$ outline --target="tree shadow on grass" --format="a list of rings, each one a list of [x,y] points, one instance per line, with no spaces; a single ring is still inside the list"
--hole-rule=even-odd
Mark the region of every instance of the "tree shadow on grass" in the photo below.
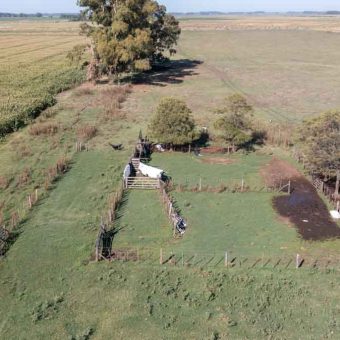
[[[179,60],[173,60],[153,67],[153,69],[149,71],[135,75],[131,79],[133,84],[145,84],[163,87],[167,86],[169,84],[179,84],[183,82],[185,77],[193,76],[198,74],[195,69],[204,62],[197,60],[181,59]]]

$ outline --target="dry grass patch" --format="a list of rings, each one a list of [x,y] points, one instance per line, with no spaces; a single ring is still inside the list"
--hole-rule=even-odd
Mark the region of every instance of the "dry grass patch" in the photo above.
[[[4,190],[7,189],[10,183],[10,179],[9,179],[4,176],[0,176],[0,189]]]
[[[25,168],[21,174],[19,175],[18,180],[18,186],[21,187],[22,187],[30,183],[32,176],[31,178],[32,170],[29,168]]]
[[[117,118],[121,119],[125,118],[126,114],[121,111],[122,105],[126,100],[128,95],[133,91],[131,85],[125,85],[123,86],[107,87],[101,91],[101,103],[105,109],[104,114],[104,118],[108,119]]]
[[[57,133],[59,129],[59,125],[56,123],[37,123],[32,126],[28,130],[30,135],[34,136],[47,135],[51,136]]]
[[[76,97],[87,96],[91,96],[95,94],[94,90],[88,87],[80,87],[78,88],[73,92]]]
[[[49,189],[51,184],[56,181],[59,177],[66,173],[70,168],[70,166],[71,160],[65,156],[61,156],[57,161],[55,165],[48,168],[45,172],[45,180],[44,184],[45,190]]]
[[[97,135],[98,131],[98,130],[95,126],[87,124],[82,126],[81,125],[78,129],[77,127],[77,136],[79,141],[84,142],[85,142],[93,138]]]

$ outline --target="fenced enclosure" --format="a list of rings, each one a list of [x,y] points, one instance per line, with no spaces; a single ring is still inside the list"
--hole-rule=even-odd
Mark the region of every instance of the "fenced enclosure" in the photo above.
[[[340,194],[335,194],[335,187],[333,187],[323,181],[316,175],[312,173],[310,173],[310,179],[312,184],[318,192],[323,194],[329,201],[333,206],[334,204],[334,208],[339,211],[340,209]],[[303,153],[303,152],[294,147],[292,154],[294,159],[303,165],[304,170],[305,168],[306,160],[306,156]]]
[[[270,186],[262,186],[248,185],[244,179],[237,179],[226,181],[221,179],[219,185],[205,185],[203,180],[201,178],[196,185],[189,185],[190,181],[185,179],[180,181],[176,181],[172,180],[169,184],[169,190],[174,190],[180,192],[205,192],[220,193],[224,192],[237,193],[246,193],[255,192],[263,193],[261,192],[285,193],[290,194],[292,190],[292,185],[290,180],[284,181],[279,182],[274,185]]]
[[[326,183],[321,180],[321,179],[314,175],[312,175],[312,183],[316,190],[320,192],[331,202],[335,205],[337,210],[339,210],[340,195],[337,196],[333,193],[335,193],[335,189]]]
[[[106,261],[113,262],[118,261],[127,262],[144,263],[152,265],[171,266],[187,268],[226,269],[241,268],[250,270],[267,269],[276,269],[280,270],[291,269],[307,269],[330,270],[340,270],[340,256],[316,256],[296,254],[278,256],[276,255],[263,254],[257,257],[242,255],[237,255],[231,252],[217,252],[205,253],[157,248],[130,248],[128,249],[112,249],[110,256],[105,258]]]

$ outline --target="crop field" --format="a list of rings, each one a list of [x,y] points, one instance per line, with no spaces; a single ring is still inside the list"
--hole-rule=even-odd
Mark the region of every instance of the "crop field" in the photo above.
[[[279,122],[299,122],[302,118],[338,105],[338,35],[315,27],[334,24],[331,19],[300,19],[309,27],[297,31],[292,18],[278,18],[277,26],[287,19],[292,26],[286,30],[240,27],[220,30],[213,25],[223,24],[221,20],[184,20],[178,55],[169,69],[146,74],[130,85],[118,86],[103,83],[96,86],[86,83],[57,95],[57,104],[46,110],[31,124],[0,140],[0,225],[4,224],[12,233],[9,250],[0,260],[0,338],[9,339],[215,339],[313,339],[336,338],[339,333],[339,265],[339,239],[326,240],[318,230],[327,218],[322,215],[329,207],[314,191],[287,150],[266,146],[251,152],[228,155],[204,154],[200,157],[178,152],[153,154],[151,164],[166,170],[173,180],[172,196],[178,209],[188,222],[188,229],[183,238],[174,238],[158,191],[127,191],[116,213],[112,243],[113,250],[140,250],[141,261],[94,261],[94,251],[101,220],[105,222],[111,200],[120,184],[123,170],[131,155],[140,129],[145,135],[150,117],[161,97],[174,96],[187,101],[199,125],[210,127],[215,117],[214,108],[220,105],[224,97],[236,91],[244,93],[254,106],[256,116]],[[71,87],[68,80],[84,73],[66,63],[65,54],[76,44],[84,40],[78,34],[78,23],[39,21],[6,21],[0,21],[0,42],[9,47],[0,50],[0,71],[1,101],[11,93],[20,113],[34,97],[39,102],[45,93],[54,95],[62,88]],[[266,190],[274,183],[285,182],[289,178],[296,189],[292,195]],[[311,261],[296,270],[294,260],[297,253],[321,262],[313,268]],[[298,202],[307,189],[312,199],[291,209],[291,197]],[[337,235],[340,226],[330,222],[326,235]],[[123,151],[113,151],[108,142],[124,144]],[[230,267],[224,267],[224,253],[228,251]],[[160,249],[164,252],[164,265],[159,265]],[[287,261],[277,266],[273,265],[280,257]],[[76,151],[76,141],[84,146],[81,152]],[[276,260],[266,266],[267,258]],[[143,259],[144,252],[153,255]],[[175,253],[177,263],[170,260]],[[245,191],[239,191],[243,182]]]
[[[55,95],[59,92],[80,83],[84,78],[84,72],[74,65],[70,65],[65,56],[77,44],[84,43],[84,38],[79,35],[79,23],[40,21],[7,21],[0,21],[0,43],[1,47],[0,56],[0,135],[14,130],[39,114],[42,109],[52,105],[55,101]]]

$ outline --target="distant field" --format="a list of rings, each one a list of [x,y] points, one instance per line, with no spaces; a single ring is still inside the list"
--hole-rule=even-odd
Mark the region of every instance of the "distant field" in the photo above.
[[[340,32],[339,21],[339,16],[244,16],[228,15],[230,16],[208,17],[203,18],[199,17],[195,17],[181,18],[181,26],[183,30],[262,30],[310,30],[330,32]]]
[[[83,80],[83,71],[72,65],[66,59],[66,54],[77,44],[84,42],[84,38],[79,36],[79,23],[72,23],[64,21],[56,22],[47,20],[35,21],[19,21],[0,21],[0,99],[0,134],[13,130],[24,122],[37,115],[41,109],[53,103],[55,94]]]
[[[319,114],[326,110],[340,108],[340,84],[338,80],[340,76],[340,34],[314,31],[282,30],[212,30],[184,30],[179,43],[177,56],[178,62],[172,65],[177,69],[167,76],[153,76],[149,81],[155,86],[146,88],[142,87],[138,96],[137,109],[145,114],[151,112],[157,104],[160,96],[177,96],[186,100],[194,113],[200,125],[212,127],[213,109],[220,105],[224,97],[234,92],[243,93],[256,109],[255,116],[274,121],[296,123],[307,117]],[[171,82],[171,86],[160,86]],[[198,20],[192,23],[200,25]],[[202,61],[200,64],[193,61]]]

